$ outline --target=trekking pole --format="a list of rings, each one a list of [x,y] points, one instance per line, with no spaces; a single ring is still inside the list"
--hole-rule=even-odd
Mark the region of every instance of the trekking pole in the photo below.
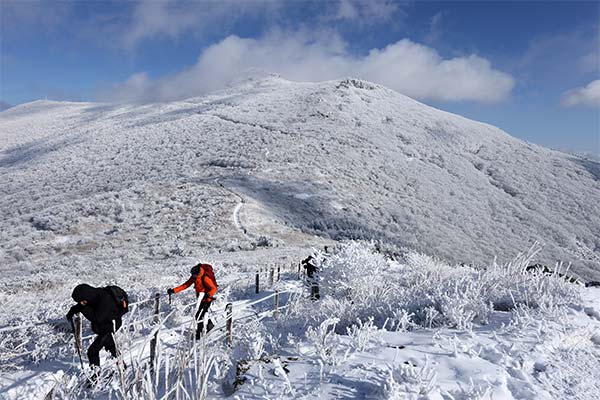
[[[75,325],[72,319],[70,321],[75,341],[75,346],[79,357],[82,370],[84,369],[84,365],[82,360],[81,351],[79,340],[80,335],[78,331],[76,330]],[[79,317],[78,319],[78,327],[79,325]]]
[[[226,325],[227,329],[226,342],[228,347],[231,347],[232,343],[232,320],[233,312],[232,308],[233,304],[229,302],[226,306]]]

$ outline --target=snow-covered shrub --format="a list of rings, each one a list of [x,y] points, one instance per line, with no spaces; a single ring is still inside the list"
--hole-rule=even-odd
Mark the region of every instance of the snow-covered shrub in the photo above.
[[[174,240],[169,251],[170,254],[173,255],[178,256],[182,256],[186,255],[186,244],[184,241],[180,240]]]
[[[410,313],[403,309],[398,309],[393,311],[393,313],[391,317],[392,323],[391,327],[399,332],[404,332],[408,331],[417,326],[413,321],[414,313]]]
[[[520,304],[535,308],[542,307],[546,309],[578,302],[578,293],[573,284],[560,275],[566,272],[559,263],[553,274],[547,274],[540,272],[529,272],[525,270],[532,262],[541,249],[538,245],[534,245],[528,252],[520,254],[507,264],[501,265],[494,263],[484,271],[480,271],[480,276],[478,280],[484,283],[483,288],[488,301],[498,309],[511,309]]]
[[[428,306],[423,309],[425,315],[423,320],[426,327],[431,328],[440,324],[441,324],[440,318],[441,314],[435,307],[431,306]]]
[[[379,339],[378,331],[377,327],[374,326],[372,317],[365,322],[364,323],[360,320],[361,319],[357,320],[357,324],[347,328],[347,334],[351,341],[350,343],[353,348],[358,351],[365,351],[369,346],[373,342]]]
[[[264,355],[265,351],[266,338],[264,332],[263,333],[264,327],[258,322],[253,322],[235,330],[237,332],[235,341],[236,340],[237,345],[234,350],[235,358],[242,360],[258,360]]]
[[[551,275],[526,272],[527,266],[531,264],[539,249],[534,246],[529,252],[519,255],[512,261],[504,265],[493,264],[488,269],[477,269],[464,265],[452,266],[426,255],[413,252],[406,254],[404,264],[389,260],[375,250],[372,244],[351,241],[334,254],[318,254],[316,260],[319,271],[320,290],[322,297],[319,302],[301,301],[293,308],[292,314],[315,327],[333,315],[339,319],[335,330],[343,334],[359,320],[364,321],[372,319],[374,325],[381,327],[391,319],[393,329],[406,330],[416,325],[427,327],[446,326],[469,331],[475,323],[485,324],[494,310],[511,310],[521,305],[548,313],[555,313],[557,308],[579,302],[576,287],[557,273]]]
[[[17,369],[24,365],[32,363],[36,364],[44,360],[70,356],[72,353],[72,337],[71,328],[66,319],[50,319],[49,317],[47,321],[34,324],[32,326],[26,323],[23,325],[19,322],[15,321],[11,326],[6,327],[7,331],[0,333],[0,370]]]
[[[321,254],[317,255],[317,263],[319,270],[320,291],[324,298],[328,296],[338,301],[343,314],[341,317],[338,312],[328,315],[337,315],[340,320],[339,326],[345,328],[354,324],[357,319],[365,320],[372,316],[380,323],[384,321],[383,314],[373,315],[370,309],[377,308],[382,310],[388,308],[393,297],[394,285],[387,277],[388,263],[384,256],[374,252],[371,247],[359,242],[351,242],[337,253],[326,257]],[[327,304],[325,308],[333,308],[327,311],[334,312],[334,304]]]
[[[339,320],[336,318],[329,318],[324,321],[316,328],[310,327],[307,329],[306,336],[309,341],[314,347],[316,354],[323,363],[327,365],[335,365],[337,360],[336,354],[338,345],[338,340],[335,331],[335,327]]]
[[[273,242],[271,238],[265,236],[261,236],[257,238],[254,244],[257,247],[271,247],[273,246]]]
[[[384,398],[391,400],[399,400],[422,399],[433,391],[435,387],[436,375],[435,370],[426,363],[421,368],[408,364],[403,364],[389,369],[389,376],[384,387]]]
[[[56,233],[68,233],[70,226],[70,222],[66,220],[65,214],[55,213],[51,213],[47,211],[49,213],[45,215],[36,215],[31,217],[29,221],[34,229],[41,231],[50,231]]]
[[[169,398],[178,400],[189,399],[203,399],[207,398],[208,389],[211,384],[225,377],[225,373],[231,362],[225,350],[218,345],[203,338],[195,342],[191,337],[187,337],[178,343],[175,351],[163,351],[160,340],[158,344],[154,368],[150,367],[148,360],[137,357],[132,357],[125,359],[120,355],[116,360],[110,359],[103,363],[99,371],[99,377],[95,386],[92,390],[94,394],[105,393],[107,398],[120,399],[151,399]],[[57,383],[55,391],[65,393],[64,397],[57,398],[72,399],[87,398],[86,381],[85,377],[80,376],[76,379]],[[131,345],[123,335],[117,335],[116,342],[118,348],[123,345],[125,349]],[[154,335],[150,333],[149,338]]]

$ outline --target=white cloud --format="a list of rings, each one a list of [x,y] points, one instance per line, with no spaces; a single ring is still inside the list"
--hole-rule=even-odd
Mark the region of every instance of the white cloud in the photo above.
[[[231,36],[209,47],[201,53],[196,64],[176,74],[153,81],[143,74],[136,74],[127,81],[110,89],[112,99],[130,101],[149,101],[181,99],[198,95],[224,87],[251,69],[256,69],[279,74],[284,78],[296,81],[321,81],[352,76],[382,84],[409,96],[421,99],[456,101],[464,100],[490,102],[502,100],[509,95],[514,85],[514,80],[510,75],[494,69],[486,59],[474,55],[449,59],[444,59],[432,48],[404,39],[381,49],[373,49],[366,56],[358,57],[348,54],[346,42],[333,31],[310,32],[302,31],[293,33],[276,30],[259,39],[247,39]]]
[[[163,36],[174,39],[187,32],[207,32],[213,29],[225,29],[239,18],[261,13],[267,13],[281,6],[281,0],[276,0],[257,2],[247,2],[231,0],[213,1],[151,0],[136,2],[132,11],[130,23],[124,26],[120,26],[122,43],[127,47],[132,48],[145,39],[152,39]]]
[[[225,30],[237,20],[243,17],[262,15],[270,15],[275,22],[282,22],[283,16],[279,15],[287,9],[292,9],[299,5],[280,0],[273,0],[254,2],[250,2],[235,0],[226,0],[210,2],[202,1],[168,0],[145,0],[136,3],[132,13],[130,23],[125,26],[121,26],[121,40],[125,47],[132,48],[144,40],[163,36],[173,39],[187,32],[205,32],[212,28]],[[397,2],[389,0],[342,0],[324,3],[320,14],[313,15],[309,20],[314,19],[328,22],[333,21],[349,22],[355,25],[364,26],[372,24],[389,22],[392,18],[404,15]]]
[[[585,87],[573,89],[568,91],[563,94],[562,99],[562,104],[569,107],[581,105],[584,106],[600,106],[600,79],[591,82]]]

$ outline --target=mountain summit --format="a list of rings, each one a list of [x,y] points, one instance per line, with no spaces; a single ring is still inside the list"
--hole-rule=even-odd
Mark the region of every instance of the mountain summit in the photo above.
[[[309,233],[334,239],[355,238],[378,240],[390,247],[412,248],[459,263],[487,264],[496,256],[504,262],[537,241],[545,245],[539,259],[553,268],[556,262],[570,263],[572,271],[585,279],[600,278],[600,163],[517,140],[498,128],[429,107],[377,84],[351,79],[314,83],[296,83],[273,77],[242,81],[234,88],[185,101],[137,105],[120,105],[39,101],[14,107],[0,114],[0,164],[1,262],[7,269],[59,254],[70,256],[91,252],[96,257],[134,250],[156,256],[165,240],[208,248],[248,239],[232,226],[231,212],[240,198],[257,212],[244,214],[242,222],[275,243],[291,242]]]

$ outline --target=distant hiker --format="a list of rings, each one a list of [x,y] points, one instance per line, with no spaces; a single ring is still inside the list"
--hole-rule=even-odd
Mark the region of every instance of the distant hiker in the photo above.
[[[322,253],[321,254],[323,260],[327,260],[331,255],[330,251],[329,250],[329,246],[324,246],[324,249]]]
[[[311,299],[316,300],[320,298],[318,282],[316,274],[317,270],[316,264],[316,260],[313,255],[309,255],[306,259],[302,260],[301,264],[306,271],[307,278],[311,288]]]
[[[308,257],[304,259],[301,263],[306,272],[307,277],[312,279],[314,275],[317,270],[316,263],[316,261],[312,254],[308,256]]]
[[[113,333],[117,331],[122,325],[122,317],[128,310],[128,297],[125,291],[116,286],[108,286],[104,288],[96,288],[86,284],[80,284],[75,287],[72,293],[72,297],[78,304],[72,306],[66,316],[69,321],[72,321],[73,316],[78,313],[83,314],[91,323],[92,331],[98,335],[89,348],[87,353],[90,366],[100,366],[100,361],[99,352],[103,348],[116,358],[117,354],[116,346],[113,337]]]
[[[212,266],[208,264],[204,264],[200,263],[190,269],[191,277],[181,285],[167,290],[168,295],[174,294],[184,290],[193,284],[196,292],[197,299],[202,292],[204,294],[199,307],[195,315],[195,318],[197,322],[196,339],[199,339],[204,327],[203,324],[203,319],[214,299],[214,296],[217,291],[218,287]],[[209,319],[207,323],[207,327],[206,331],[209,332],[214,326],[213,322]]]

